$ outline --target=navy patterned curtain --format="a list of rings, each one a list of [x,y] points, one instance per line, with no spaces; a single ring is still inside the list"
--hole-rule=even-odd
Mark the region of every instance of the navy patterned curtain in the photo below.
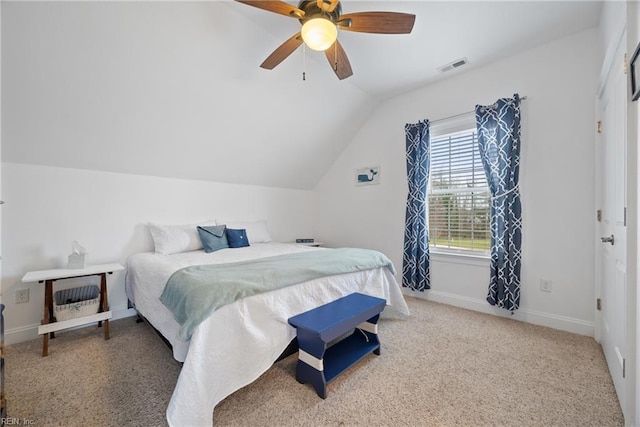
[[[491,269],[489,289],[487,299],[490,304],[513,312],[519,307],[520,299],[521,241],[522,226],[521,205],[519,190],[520,138],[520,98],[516,93],[513,98],[504,98],[489,106],[475,106],[479,148],[491,195]]]
[[[429,176],[429,123],[426,119],[415,124],[409,124],[405,125],[406,141],[406,158],[408,181],[408,190],[405,225],[402,286],[415,291],[423,291],[430,288],[428,232],[427,221],[427,187]]]

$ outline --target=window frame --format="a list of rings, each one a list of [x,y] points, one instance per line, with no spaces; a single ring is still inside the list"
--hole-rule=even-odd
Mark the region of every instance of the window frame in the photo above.
[[[476,128],[475,112],[469,112],[430,123],[430,141],[448,135],[464,132]],[[443,260],[451,260],[456,259],[474,263],[478,262],[483,263],[490,258],[490,248],[485,251],[466,249],[449,248],[438,246],[432,246],[430,238],[429,245],[430,253]],[[433,193],[432,185],[433,171],[430,164],[429,180],[427,194],[427,203],[429,203],[429,198]],[[427,224],[429,224],[429,209],[427,209]],[[441,193],[447,193],[447,190],[435,190]],[[487,184],[486,190],[490,198],[490,192]],[[464,193],[470,193],[460,190],[453,192]],[[489,240],[490,238],[490,223],[489,225]],[[431,163],[432,155],[429,160]]]

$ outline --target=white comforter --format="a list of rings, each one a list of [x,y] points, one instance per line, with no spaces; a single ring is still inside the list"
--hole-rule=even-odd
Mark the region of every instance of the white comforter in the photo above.
[[[214,406],[233,392],[254,381],[271,366],[295,336],[295,330],[286,321],[292,316],[354,292],[359,292],[386,299],[387,305],[406,316],[409,311],[394,276],[385,268],[322,278],[243,299],[219,309],[196,328],[190,341],[180,341],[177,337],[179,327],[172,314],[159,300],[167,280],[175,271],[186,266],[232,262],[307,250],[325,250],[290,244],[266,243],[239,249],[226,249],[210,254],[198,251],[169,255],[147,253],[132,255],[128,261],[126,284],[127,295],[138,311],[166,337],[173,346],[174,358],[184,364],[166,414],[170,426],[208,426],[212,424],[212,414]]]

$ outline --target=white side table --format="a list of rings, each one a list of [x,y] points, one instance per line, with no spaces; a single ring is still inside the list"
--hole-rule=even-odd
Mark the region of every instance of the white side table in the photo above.
[[[57,269],[28,272],[22,277],[22,282],[34,282],[45,283],[44,317],[41,325],[38,329],[38,334],[43,335],[43,348],[42,357],[48,356],[48,343],[49,337],[54,338],[54,332],[60,330],[95,322],[100,326],[104,320],[104,334],[105,340],[109,340],[109,319],[113,316],[109,310],[106,277],[106,273],[111,274],[115,271],[120,271],[125,269],[121,264],[114,263],[112,264],[91,265],[81,269]],[[55,321],[53,309],[53,281],[82,277],[93,276],[101,276],[100,293],[100,303],[98,313],[82,317],[67,320],[59,322]]]

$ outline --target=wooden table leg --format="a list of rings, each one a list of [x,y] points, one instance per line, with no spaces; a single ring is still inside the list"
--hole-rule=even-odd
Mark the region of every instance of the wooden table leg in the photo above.
[[[102,273],[101,275],[100,296],[101,303],[100,310],[101,312],[105,312],[109,311],[109,307],[107,293],[107,288],[106,273]],[[104,339],[107,340],[109,339],[109,320],[105,318],[104,323]]]
[[[44,324],[48,324],[53,322],[53,295],[52,286],[53,280],[46,280],[45,285],[44,315],[42,323]],[[46,332],[43,336],[43,347],[42,356],[44,357],[48,356],[48,343],[50,334]],[[53,333],[51,333],[51,337],[53,338]]]

